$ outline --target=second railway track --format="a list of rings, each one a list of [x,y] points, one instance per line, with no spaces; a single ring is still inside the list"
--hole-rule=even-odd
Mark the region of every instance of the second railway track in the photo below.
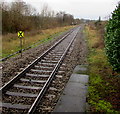
[[[27,67],[21,72],[11,80],[7,83],[0,89],[2,92],[2,103],[0,103],[1,106],[0,107],[3,108],[3,113],[5,113],[8,111],[16,110],[31,114],[32,113],[35,111],[37,106],[40,102],[42,98],[46,92],[49,86],[56,74],[59,75],[65,71],[60,70],[61,65],[65,57],[65,56],[70,48],[80,28],[81,27],[76,27],[68,33],[61,39],[39,57],[34,61]],[[63,65],[64,67],[64,64]]]

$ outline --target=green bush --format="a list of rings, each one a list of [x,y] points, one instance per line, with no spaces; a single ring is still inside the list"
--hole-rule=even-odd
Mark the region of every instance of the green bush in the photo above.
[[[106,53],[107,56],[110,63],[115,71],[120,72],[120,4],[119,4],[112,14],[112,17],[110,18],[106,27],[105,43]]]

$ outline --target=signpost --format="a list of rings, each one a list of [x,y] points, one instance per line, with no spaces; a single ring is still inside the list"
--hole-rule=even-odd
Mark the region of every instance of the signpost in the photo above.
[[[18,34],[18,38],[20,38],[20,43],[21,51],[20,49],[21,56],[22,58],[22,40],[24,36],[24,32],[23,31],[19,31]]]

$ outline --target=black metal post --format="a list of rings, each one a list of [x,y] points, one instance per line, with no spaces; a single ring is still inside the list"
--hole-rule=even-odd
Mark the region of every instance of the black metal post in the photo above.
[[[21,56],[22,58],[22,37],[20,37],[20,43],[21,51],[20,49]]]

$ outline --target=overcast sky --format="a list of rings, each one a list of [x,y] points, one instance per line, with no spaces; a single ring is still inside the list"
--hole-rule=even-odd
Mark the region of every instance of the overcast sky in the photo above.
[[[22,0],[30,4],[39,11],[41,10],[44,4],[48,4],[48,5],[52,10],[57,11],[66,11],[64,12],[69,13],[73,15],[74,15],[75,18],[79,18],[92,19],[98,19],[100,15],[102,19],[105,19],[105,17],[108,17],[115,8],[119,0]],[[3,0],[5,1],[9,1],[10,2],[15,0]]]

